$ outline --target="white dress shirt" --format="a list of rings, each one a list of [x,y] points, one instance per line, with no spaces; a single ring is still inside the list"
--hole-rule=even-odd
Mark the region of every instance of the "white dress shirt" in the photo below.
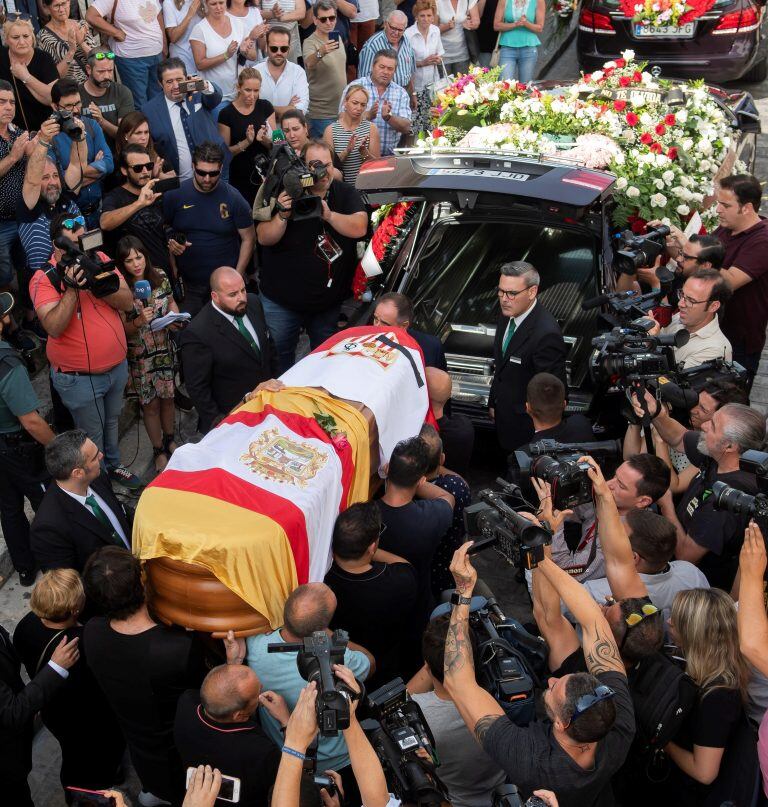
[[[427,34],[426,40],[415,24],[406,29],[404,35],[409,41],[414,51],[417,62],[422,61],[429,56],[436,55],[442,56],[444,52],[439,26],[430,25]],[[437,65],[427,65],[416,69],[414,88],[418,93],[428,85],[435,83],[440,76]]]
[[[168,100],[167,95],[165,98],[176,142],[179,159],[179,176],[180,180],[186,180],[192,177],[192,155],[184,131],[181,120],[181,110],[175,101]]]
[[[246,328],[253,338],[259,349],[262,349],[255,329],[246,314],[243,318],[243,322]],[[231,323],[234,328],[240,332],[235,320],[235,315],[229,313],[222,310],[212,301],[212,307],[220,314]]]
[[[126,547],[130,550],[131,546],[130,542],[127,538],[117,517],[107,503],[89,486],[86,496],[81,496],[63,488],[61,490],[78,502],[86,509],[95,516],[95,514],[86,503],[86,499],[88,495],[93,495],[99,505],[109,520],[114,530],[124,543]]]
[[[259,95],[261,99],[268,101],[275,107],[281,107],[294,106],[306,114],[309,104],[309,88],[305,71],[297,64],[286,60],[283,71],[276,81],[270,73],[268,60],[264,60],[255,66],[263,78]],[[299,100],[295,105],[291,103],[292,96],[298,96]]]

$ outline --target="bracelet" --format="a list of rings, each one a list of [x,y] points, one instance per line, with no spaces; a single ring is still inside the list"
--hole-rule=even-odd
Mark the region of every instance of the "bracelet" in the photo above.
[[[295,757],[303,761],[307,760],[306,759],[306,755],[300,752],[286,746],[283,746],[281,750],[282,752]]]

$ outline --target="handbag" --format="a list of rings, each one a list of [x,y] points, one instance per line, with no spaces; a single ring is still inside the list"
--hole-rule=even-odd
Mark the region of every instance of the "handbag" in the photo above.
[[[117,5],[119,0],[114,0],[109,16],[109,18],[104,19],[111,25],[115,26],[115,17]],[[112,50],[112,46],[108,43],[110,38],[107,34],[100,33],[100,36],[102,47],[107,49]]]
[[[425,88],[428,92],[431,99],[435,98],[437,94],[453,84],[455,78],[449,74],[444,62],[441,58],[437,68],[438,78]],[[440,74],[442,69],[442,77]]]
[[[355,67],[355,68],[359,66],[359,52],[356,46],[348,39],[344,41],[344,45],[346,53],[346,67]]]
[[[490,67],[493,68],[498,67],[500,62],[500,42],[501,32],[499,32],[496,41],[490,60]]]

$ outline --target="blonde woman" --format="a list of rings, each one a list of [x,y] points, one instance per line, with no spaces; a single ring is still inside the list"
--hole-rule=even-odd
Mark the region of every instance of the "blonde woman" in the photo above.
[[[43,5],[50,14],[50,21],[37,33],[37,45],[55,60],[60,77],[70,77],[82,84],[87,80],[85,65],[88,54],[99,45],[97,37],[84,20],[70,19],[70,0],[42,0]]]
[[[3,38],[5,46],[0,47],[0,77],[10,82],[13,88],[16,104],[16,113],[13,121],[16,126],[27,131],[39,131],[41,124],[51,113],[51,86],[60,77],[54,61],[50,55],[35,47],[35,33],[30,20],[10,15],[3,27]]]
[[[730,800],[737,804],[750,804],[758,770],[756,740],[747,724],[743,706],[749,675],[747,664],[740,651],[737,624],[737,613],[733,600],[721,589],[699,589],[678,592],[673,602],[669,624],[670,634],[684,656],[686,672],[699,687],[697,701],[673,740],[664,749],[676,766],[671,780],[664,785],[671,803],[701,807],[714,807]]]
[[[254,67],[260,59],[262,54],[266,49],[265,37],[268,27],[263,18],[257,3],[252,0],[227,0],[228,14],[232,17],[239,19],[245,23],[246,27],[250,32],[250,36],[255,42],[257,47],[258,59],[248,61],[245,66]]]
[[[368,90],[362,86],[353,84],[347,88],[343,101],[343,108],[338,120],[329,125],[325,130],[323,139],[334,151],[342,165],[344,181],[354,185],[361,166],[366,160],[379,157],[381,152],[379,133],[375,125],[364,117],[370,97]]]
[[[61,778],[62,784],[91,789],[105,788],[118,782],[118,771],[125,747],[121,732],[82,655],[70,670],[66,680],[54,696],[42,709],[42,721],[59,742],[62,751]],[[63,568],[46,571],[36,583],[30,598],[31,612],[24,616],[14,631],[13,643],[31,679],[47,664],[62,639],[82,641],[83,628],[79,620],[85,604],[85,596],[80,578],[76,570]]]
[[[195,26],[204,16],[202,0],[163,0],[162,10],[166,34],[169,44],[169,52],[171,57],[181,58],[186,67],[188,75],[193,75],[197,72],[189,40],[191,32]]]
[[[252,180],[254,161],[256,157],[268,155],[272,145],[271,134],[277,128],[273,106],[270,102],[259,98],[262,80],[260,72],[252,67],[246,67],[240,73],[237,80],[237,93],[233,101],[220,111],[218,121],[219,132],[233,155],[232,163],[230,167],[230,182],[252,206],[258,186]]]

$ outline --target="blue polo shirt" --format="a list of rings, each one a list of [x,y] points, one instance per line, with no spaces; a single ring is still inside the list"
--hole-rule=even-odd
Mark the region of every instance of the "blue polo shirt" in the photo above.
[[[177,233],[183,233],[190,245],[182,255],[176,257],[176,265],[185,281],[193,286],[204,286],[208,284],[211,273],[217,268],[223,266],[236,267],[240,248],[240,239],[238,230],[250,227],[253,223],[251,208],[241,194],[224,180],[220,180],[215,189],[209,193],[203,193],[196,188],[192,178],[181,183],[179,188],[163,194],[163,214],[165,222]]]

